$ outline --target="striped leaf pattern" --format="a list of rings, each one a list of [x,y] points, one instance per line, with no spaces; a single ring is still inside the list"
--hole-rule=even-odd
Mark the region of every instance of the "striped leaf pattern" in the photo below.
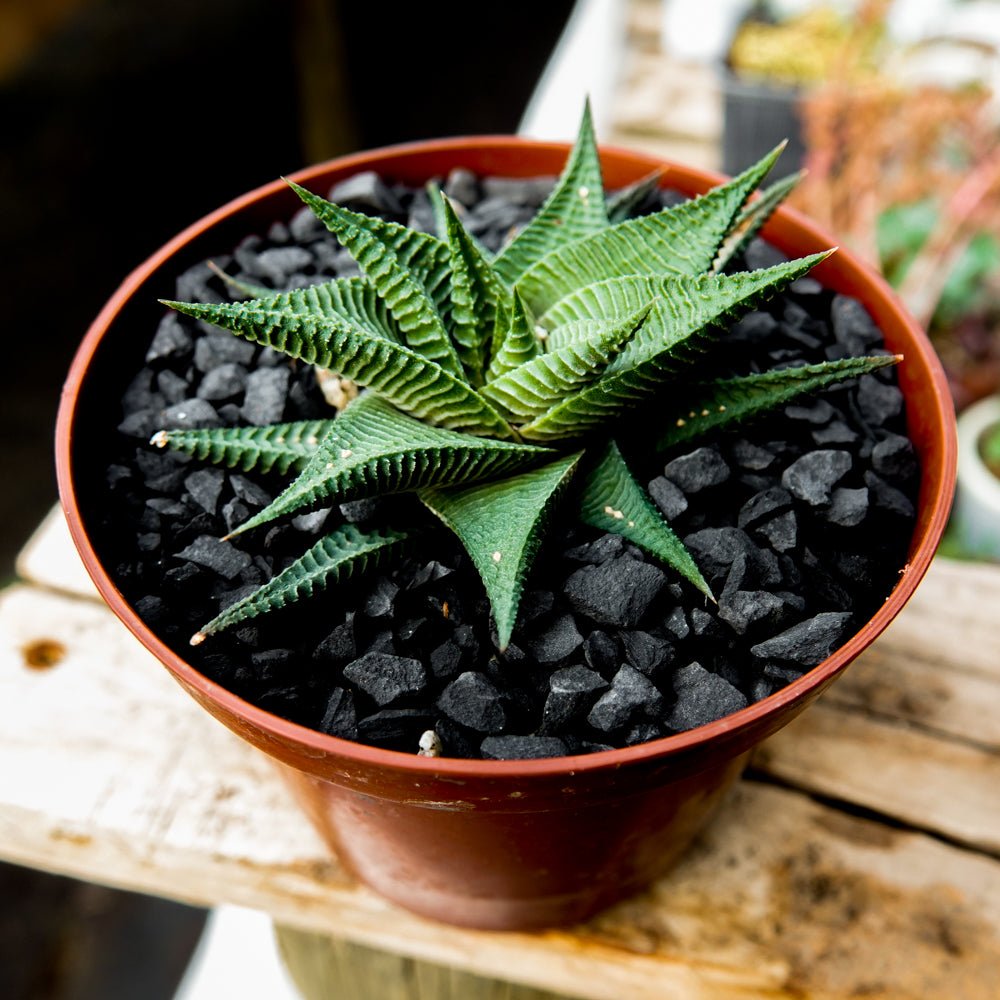
[[[301,557],[251,594],[231,605],[202,627],[190,640],[192,645],[198,645],[208,636],[246,620],[312,596],[330,584],[344,581],[355,573],[363,573],[379,564],[406,540],[405,534],[388,529],[384,529],[363,533],[352,525],[345,525],[321,539]]]
[[[320,298],[322,286],[314,286],[268,300],[215,304],[191,304],[166,301],[167,305],[183,313],[233,331],[247,339],[318,366],[333,370],[383,395],[402,411],[442,427],[499,437],[510,437],[513,433],[503,417],[467,383],[416,352],[327,313]],[[310,311],[282,306],[281,299],[318,307]]]
[[[590,106],[586,103],[576,143],[569,159],[553,191],[534,218],[496,258],[495,265],[498,274],[510,286],[514,286],[534,262],[569,241],[582,238],[605,229],[608,223],[600,162],[594,134]]]
[[[457,352],[468,380],[474,386],[482,386],[493,332],[494,320],[498,306],[507,306],[509,295],[489,263],[462,224],[449,200],[442,195],[446,236],[451,259],[452,334]]]
[[[780,152],[779,148],[732,181],[704,195],[654,214],[626,221],[604,229],[588,237],[565,244],[539,260],[518,280],[518,288],[528,305],[545,326],[551,324],[546,310],[576,289],[622,274],[651,275],[675,274],[694,275],[710,270],[721,244],[749,195],[769,170]]]
[[[652,301],[637,313],[624,319],[601,324],[589,335],[550,353],[542,354],[491,382],[482,390],[482,394],[513,419],[530,420],[543,414],[562,400],[578,392],[601,375],[647,318],[653,306]]]
[[[655,311],[601,378],[518,430],[523,439],[544,442],[596,433],[654,393],[683,367],[691,365],[725,329],[727,325],[800,276],[825,255],[816,255],[766,269],[733,275],[705,275],[659,279],[624,279],[608,283],[600,298],[605,299],[612,294],[616,309],[638,301],[645,295],[659,294]]]
[[[294,422],[265,426],[160,431],[150,440],[153,445],[180,451],[197,458],[243,471],[276,472],[281,474],[301,471],[335,423],[333,419]]]
[[[658,442],[658,448],[664,449],[702,436],[731,425],[740,425],[753,418],[791,402],[800,396],[865,375],[901,361],[902,355],[875,356],[843,359],[812,365],[763,372],[696,385],[672,404],[662,418],[667,429]]]
[[[442,482],[465,482],[498,475],[541,462],[551,453],[545,448],[489,439],[440,429],[407,416],[370,392],[351,403],[337,420],[298,477],[269,505],[232,532],[234,536],[289,515],[335,500],[339,503],[361,498],[412,491]]]
[[[587,473],[579,501],[581,520],[603,531],[619,534],[672,567],[704,594],[712,598],[711,590],[686,547],[664,520],[646,493],[634,479],[616,443],[610,440],[599,452],[596,463]]]
[[[292,182],[288,183],[351,254],[394,317],[408,346],[458,378],[462,376],[460,363],[441,316],[427,287],[425,275],[436,275],[439,267],[437,253],[447,253],[447,248],[437,249],[440,244],[434,237],[352,211],[324,200]]]
[[[233,286],[257,295],[250,301],[212,304],[166,303],[183,313],[332,372],[368,388],[335,419],[216,430],[159,432],[152,443],[233,468],[295,475],[273,503],[237,528],[236,535],[316,506],[411,491],[457,534],[484,582],[502,649],[513,635],[522,590],[550,518],[578,467],[585,469],[575,514],[588,525],[625,536],[711,597],[697,565],[634,478],[613,436],[616,425],[635,410],[664,427],[660,448],[737,424],[806,393],[873,371],[896,358],[859,358],[735,378],[713,378],[710,348],[724,346],[728,325],[822,261],[823,253],[753,272],[724,273],[797,180],[779,181],[754,200],[751,194],[772,167],[780,148],[731,181],[699,197],[641,218],[628,218],[661,181],[657,171],[606,200],[589,107],[564,170],[536,218],[494,257],[464,227],[459,211],[432,182],[427,188],[437,236],[348,210],[293,184],[294,190],[357,261],[364,274],[283,293]],[[396,552],[404,538],[398,531],[367,532],[347,525],[339,527],[274,579],[209,622],[195,639],[290,603]]]

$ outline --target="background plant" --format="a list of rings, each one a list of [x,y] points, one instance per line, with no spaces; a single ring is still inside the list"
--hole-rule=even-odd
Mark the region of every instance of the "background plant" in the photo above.
[[[288,292],[246,288],[252,300],[217,304],[167,302],[176,309],[367,387],[337,418],[263,427],[158,432],[152,442],[233,467],[296,474],[284,493],[232,533],[242,534],[306,509],[392,493],[412,493],[459,537],[482,579],[491,604],[500,648],[510,640],[524,583],[556,505],[568,504],[582,522],[623,536],[675,569],[691,585],[712,597],[697,565],[630,472],[626,457],[639,420],[663,429],[653,446],[660,450],[748,419],[797,396],[892,363],[893,357],[856,358],[725,378],[724,335],[733,321],[800,277],[828,254],[822,253],[751,272],[727,270],[793,184],[785,180],[750,199],[781,151],[776,150],[732,181],[702,196],[645,217],[626,218],[655,180],[646,178],[607,201],[589,114],[585,112],[577,141],[557,185],[535,218],[494,257],[466,231],[454,206],[432,185],[436,236],[347,210],[293,184],[295,191],[357,261],[364,274]],[[399,526],[364,532],[347,524],[335,529],[260,589],[225,609],[195,633],[194,644],[223,628],[304,597],[393,555],[407,538]]]

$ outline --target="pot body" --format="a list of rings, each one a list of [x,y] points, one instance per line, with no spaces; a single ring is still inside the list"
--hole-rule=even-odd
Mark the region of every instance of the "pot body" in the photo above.
[[[412,910],[444,921],[485,928],[530,928],[577,921],[658,877],[680,855],[740,773],[753,747],[802,711],[897,614],[927,568],[948,515],[954,481],[955,447],[951,403],[939,364],[927,340],[880,279],[846,252],[828,259],[814,273],[822,282],[864,301],[891,348],[907,357],[898,374],[908,401],[909,428],[924,470],[910,558],[893,593],[865,626],[817,668],[760,703],[695,730],[637,746],[580,757],[502,762],[422,758],[355,744],[300,727],[245,702],[201,675],[146,627],[110,579],[88,530],[88,514],[100,506],[104,481],[77,443],[118,424],[117,402],[145,347],[136,330],[152,330],[160,315],[156,299],[173,295],[173,278],[189,265],[230,250],[241,238],[293,213],[301,204],[281,182],[244,196],[181,233],[129,277],[97,318],[81,346],[64,390],[57,431],[57,462],[61,496],[74,540],[96,585],[117,615],[205,708],[235,732],[276,759],[309,816],[351,870],[376,890]],[[370,170],[415,185],[461,166],[483,175],[532,176],[559,173],[568,147],[497,136],[402,146],[346,158],[303,171],[293,178],[319,192],[357,171]],[[702,192],[722,178],[622,150],[604,149],[602,158],[607,186],[617,188],[666,165],[665,184],[691,194]],[[835,242],[794,212],[781,210],[764,233],[783,250],[796,256],[827,248]]]
[[[983,433],[992,426],[1000,425],[1000,397],[990,396],[973,404],[963,411],[958,420],[959,457],[958,462],[958,482],[954,526],[958,541],[965,551],[988,558],[1000,559],[1000,481],[983,462],[979,452],[979,441]]]

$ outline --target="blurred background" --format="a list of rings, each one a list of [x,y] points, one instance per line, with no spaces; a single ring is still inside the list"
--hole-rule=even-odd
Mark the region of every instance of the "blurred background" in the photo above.
[[[10,474],[0,495],[0,582],[13,580],[15,554],[56,498],[50,441],[61,382],[87,325],[124,276],[176,232],[228,199],[303,165],[354,150],[419,138],[488,132],[571,138],[584,92],[591,93],[601,139],[732,173],[787,136],[783,171],[808,168],[795,203],[885,273],[935,340],[960,411],[983,398],[1000,406],[1000,3],[995,0],[577,0],[481,5],[452,1],[380,7],[337,0],[0,0],[0,279],[5,307],[1,434]],[[7,866],[0,870],[0,997],[22,1000],[172,997],[205,918],[195,910]],[[970,554],[970,540],[951,536],[952,550]]]

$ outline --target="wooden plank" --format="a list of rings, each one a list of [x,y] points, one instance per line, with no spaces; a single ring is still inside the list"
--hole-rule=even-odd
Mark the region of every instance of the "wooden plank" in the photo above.
[[[102,600],[86,571],[74,545],[61,507],[57,504],[48,513],[20,552],[16,562],[16,571],[20,578],[62,592]]]
[[[0,594],[0,740],[6,750],[0,776],[0,852],[9,860],[203,904],[230,902],[266,910],[291,926],[331,933],[359,943],[594,1000],[677,997],[693,1000],[805,996],[839,998],[859,992],[890,997],[980,997],[1000,979],[1000,863],[981,855],[840,813],[787,790],[743,782],[717,821],[672,876],[582,928],[536,935],[492,934],[447,929],[404,913],[351,883],[302,820],[266,760],[206,716],[101,605],[24,586]],[[28,669],[25,660],[44,639],[54,666]],[[920,760],[913,758],[909,777],[920,773]],[[863,768],[880,769],[870,757]]]

